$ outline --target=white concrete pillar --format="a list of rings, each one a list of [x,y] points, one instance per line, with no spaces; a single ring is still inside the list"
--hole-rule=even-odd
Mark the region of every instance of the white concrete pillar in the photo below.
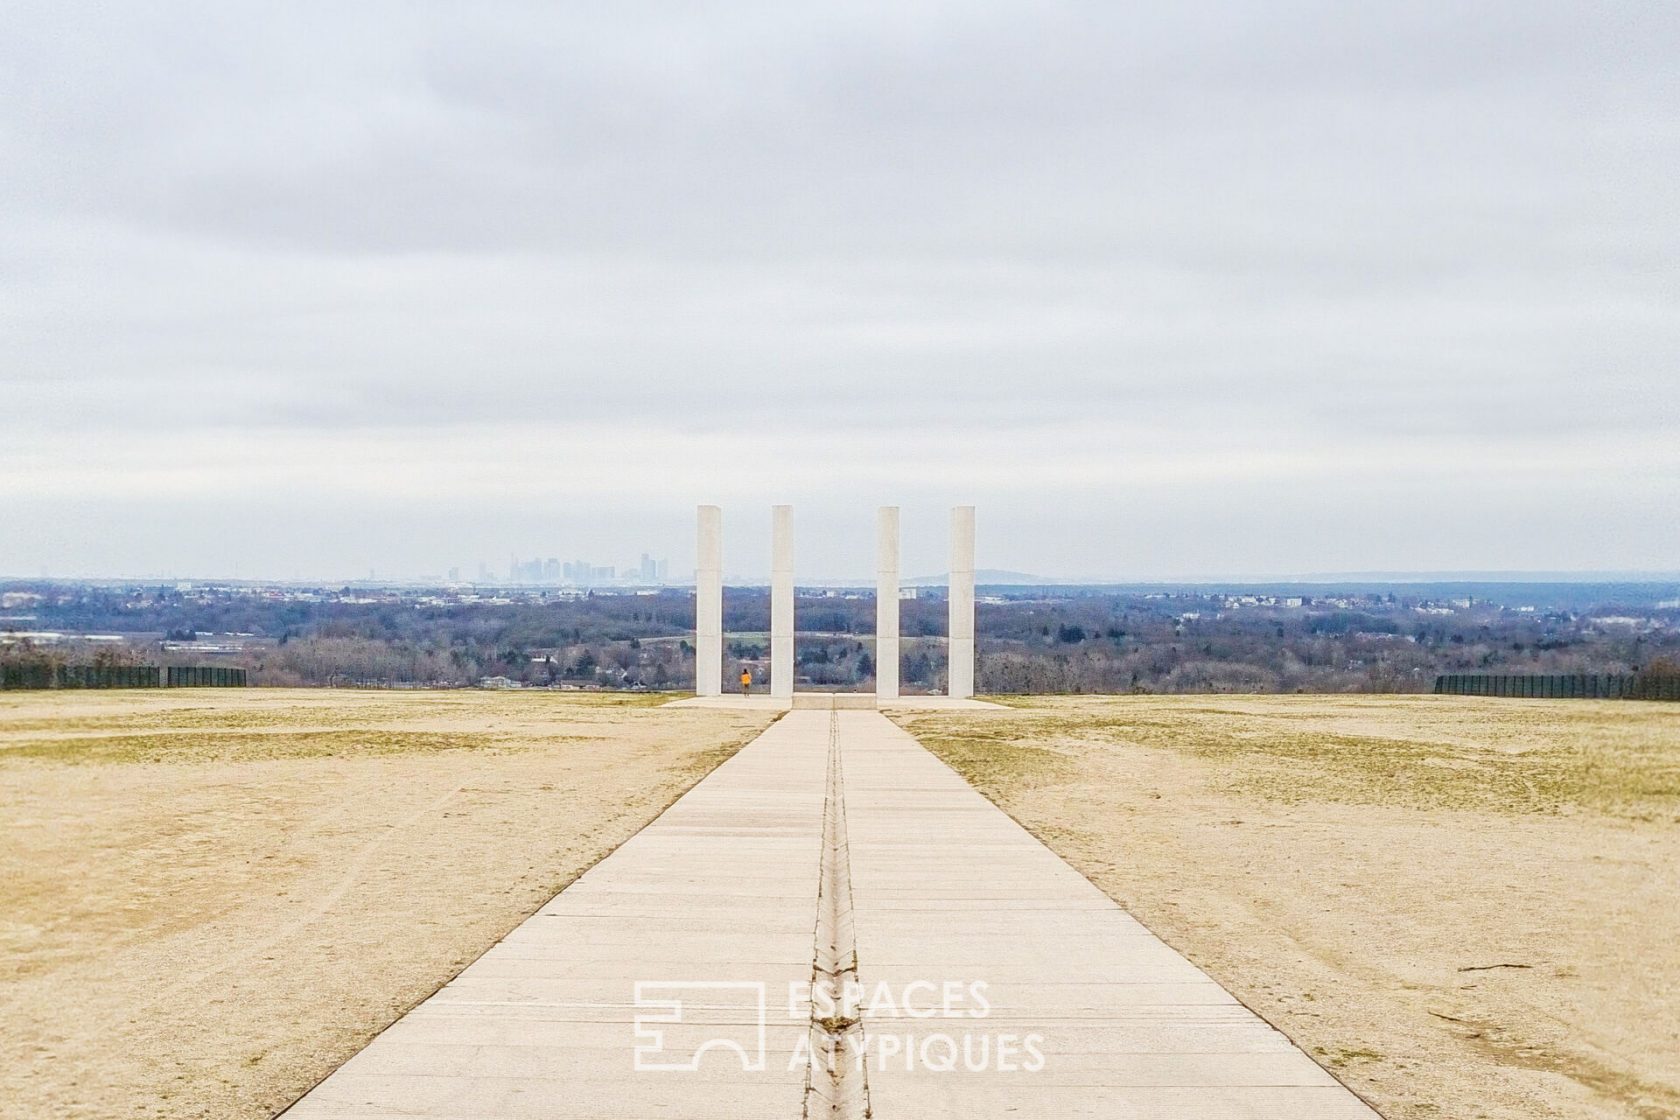
[[[877,524],[877,560],[876,691],[877,700],[896,699],[899,695],[900,644],[899,600],[899,565],[900,550],[899,507],[883,506],[878,509]]]
[[[948,632],[948,693],[951,697],[968,698],[974,695],[975,634],[974,577],[975,523],[973,506],[958,506],[951,510],[951,557],[948,598],[949,613]]]
[[[771,670],[770,693],[773,697],[791,699],[794,689],[794,598],[792,508],[789,504],[772,506],[771,640]]]
[[[695,642],[696,674],[695,691],[699,697],[721,696],[723,637],[722,608],[722,524],[720,506],[702,504],[698,508],[696,586],[696,635]]]

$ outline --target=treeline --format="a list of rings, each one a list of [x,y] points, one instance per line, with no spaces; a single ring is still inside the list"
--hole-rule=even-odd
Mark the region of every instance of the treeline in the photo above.
[[[1440,672],[1627,673],[1680,653],[1680,610],[1652,607],[1524,610],[1483,602],[1457,608],[1423,607],[1417,599],[1374,593],[1300,605],[1232,602],[1220,592],[1159,594],[1062,591],[988,597],[977,606],[977,688],[998,693],[1133,692],[1427,691]],[[0,662],[131,659],[157,664],[206,662],[206,654],[166,649],[208,637],[241,650],[209,657],[249,669],[254,684],[466,686],[496,677],[531,686],[654,689],[691,687],[694,598],[687,591],[575,597],[533,595],[507,602],[455,601],[424,592],[322,592],[317,601],[254,594],[247,589],[121,589],[55,585],[32,608],[34,629],[128,634],[125,646],[0,644]],[[871,688],[875,671],[873,599],[809,593],[799,598],[796,661],[801,687]],[[901,603],[901,682],[912,692],[945,688],[945,602],[927,594]],[[725,596],[726,681],[746,667],[762,681],[767,676],[769,605],[764,589],[729,589]]]
[[[1603,628],[1593,615],[1515,611],[1486,603],[1447,614],[1421,613],[1411,604],[1391,596],[1372,596],[1363,604],[1314,608],[1248,607],[1225,609],[1219,596],[1154,599],[1119,596],[1094,596],[1054,602],[982,605],[976,618],[984,652],[977,667],[977,687],[996,692],[1397,692],[1430,690],[1437,673],[1471,671],[1555,673],[1635,671],[1653,659],[1680,653],[1680,629]]]

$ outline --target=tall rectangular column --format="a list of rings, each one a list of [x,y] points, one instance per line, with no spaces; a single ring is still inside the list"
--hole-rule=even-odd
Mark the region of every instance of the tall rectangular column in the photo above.
[[[722,691],[722,655],[723,649],[721,508],[714,505],[700,505],[698,509],[696,583],[696,632],[695,645],[696,673],[695,692],[700,697],[720,696]]]
[[[877,524],[877,552],[876,689],[877,700],[897,699],[899,695],[900,641],[899,596],[900,531],[899,524],[899,507],[883,506],[878,509]]]
[[[789,504],[772,506],[771,642],[771,670],[770,693],[773,697],[791,699],[794,689],[794,598],[792,508]]]
[[[974,635],[974,573],[975,523],[973,506],[960,506],[952,508],[951,525],[951,559],[948,598],[949,614],[948,693],[951,697],[970,698],[974,693],[975,640]]]

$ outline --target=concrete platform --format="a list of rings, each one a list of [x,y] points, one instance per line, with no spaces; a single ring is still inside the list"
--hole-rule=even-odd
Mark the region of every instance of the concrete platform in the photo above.
[[[1157,938],[878,712],[798,710],[790,713],[296,1104],[288,1120],[402,1117],[466,1120],[517,1118],[764,1118],[839,1117],[905,1118],[1134,1117],[1152,1120],[1371,1120],[1376,1114],[1275,1030]],[[811,1097],[809,1047],[824,1033],[858,1030],[810,1003],[808,990],[824,929],[843,928],[861,991],[866,1066]],[[693,1069],[638,1069],[651,1036],[653,1057]],[[713,1044],[721,1039],[763,1056],[756,1064]],[[833,911],[836,862],[845,882],[843,914]]]
[[[872,693],[796,693],[791,700],[763,695],[742,696],[735,694],[713,697],[692,697],[670,702],[667,706],[771,711],[836,710],[892,710],[915,711],[966,710],[972,711],[1005,710],[1003,705],[981,700],[932,695],[920,696],[903,696],[880,703]]]

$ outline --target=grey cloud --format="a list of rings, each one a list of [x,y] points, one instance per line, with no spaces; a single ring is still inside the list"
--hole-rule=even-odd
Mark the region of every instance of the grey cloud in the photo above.
[[[79,449],[138,432],[167,445],[228,428],[330,450],[378,432],[453,440],[540,420],[560,471],[571,430],[617,422],[632,446],[672,431],[755,443],[759,431],[892,437],[906,473],[927,469],[921,432],[966,433],[976,471],[1059,426],[1089,447],[1089,494],[1118,485],[1130,443],[1156,432],[1230,454],[1231,485],[1245,477],[1247,450],[1272,445],[1316,457],[1327,500],[1357,503],[1339,461],[1349,442],[1413,439],[1436,455],[1473,454],[1490,439],[1541,462],[1550,444],[1583,439],[1641,448],[1678,433],[1676,261],[1680,13],[1671,3],[1333,4],[473,5],[12,4],[0,45],[0,323],[7,424]],[[29,536],[0,549],[0,571],[66,550],[52,511],[31,505]],[[1646,525],[1596,533],[1615,567],[1659,551]],[[1136,491],[1172,511],[1222,507],[1212,482]],[[1602,522],[1616,471],[1553,490]],[[1538,553],[1573,548],[1561,530],[1536,523],[1523,538]],[[1166,535],[1155,562],[1167,569],[1203,546]],[[1442,509],[1443,524],[1472,526],[1478,504]],[[732,484],[725,456],[695,486]],[[323,521],[343,517],[342,498],[320,494]],[[835,463],[835,494],[855,464]]]

